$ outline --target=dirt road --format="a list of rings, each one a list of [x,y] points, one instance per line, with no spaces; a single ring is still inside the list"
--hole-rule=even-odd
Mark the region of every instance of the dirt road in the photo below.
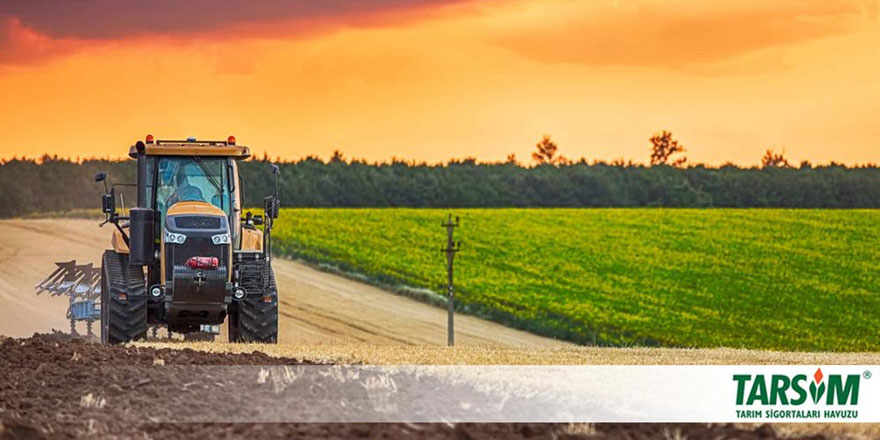
[[[275,271],[281,297],[279,343],[313,344],[367,342],[378,344],[420,344],[441,345],[446,343],[446,315],[444,310],[341,277],[316,270],[294,261],[275,259]],[[0,310],[0,335],[20,337],[53,329],[66,330],[70,327],[65,317],[67,305],[65,299],[34,295],[33,286],[54,269],[54,261],[74,260],[99,264],[102,251],[109,247],[110,227],[98,228],[95,220],[57,219],[23,220],[0,220],[0,300],[4,305]],[[459,315],[456,322],[456,342],[460,345],[528,346],[561,346],[569,344],[519,331],[473,317]]]

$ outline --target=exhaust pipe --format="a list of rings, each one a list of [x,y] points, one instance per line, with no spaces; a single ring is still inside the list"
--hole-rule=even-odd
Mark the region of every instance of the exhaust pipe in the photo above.
[[[139,141],[135,144],[137,164],[137,207],[130,209],[130,265],[137,266],[151,265],[155,262],[154,211],[147,206],[146,188],[148,184],[147,167],[145,152],[146,147],[143,142]]]
[[[137,208],[146,208],[146,182],[145,182],[147,175],[146,168],[145,145],[142,141],[138,141],[135,146],[137,155],[136,157],[137,163]]]

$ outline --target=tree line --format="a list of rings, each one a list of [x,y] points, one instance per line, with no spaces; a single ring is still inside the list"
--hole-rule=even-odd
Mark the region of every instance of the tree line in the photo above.
[[[807,208],[880,208],[880,168],[874,165],[851,167],[835,164],[813,166],[807,163],[795,168],[771,152],[767,166],[744,168],[733,165],[717,167],[662,163],[651,166],[623,162],[551,161],[531,167],[520,166],[512,157],[504,163],[480,163],[473,159],[453,160],[445,164],[432,165],[395,160],[385,163],[368,163],[362,160],[345,160],[340,152],[328,161],[310,157],[294,161],[279,162],[279,192],[283,206],[292,207],[766,207]],[[76,161],[46,156],[39,160],[15,159],[0,163],[0,218],[35,213],[99,207],[103,186],[93,181],[95,172],[106,171],[111,182],[133,183],[135,179],[135,161],[90,160]],[[245,189],[245,206],[261,206],[262,198],[272,192],[272,178],[268,168],[269,160],[266,156],[241,162],[241,172]],[[133,188],[124,188],[125,202],[128,207],[135,203]]]

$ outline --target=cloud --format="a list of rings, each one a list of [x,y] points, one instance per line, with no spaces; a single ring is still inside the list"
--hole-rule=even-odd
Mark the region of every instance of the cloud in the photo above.
[[[131,38],[153,37],[210,38],[236,38],[274,34],[293,35],[314,32],[323,27],[380,25],[394,13],[414,13],[461,0],[320,0],[186,0],[119,1],[115,0],[1,0],[0,5],[0,64],[25,64],[61,53],[92,42],[103,42]]]
[[[75,49],[78,45],[77,41],[68,39],[54,39],[23,26],[17,17],[0,18],[0,64],[12,60],[17,64],[26,64]]]
[[[558,2],[554,13],[543,13],[525,8],[515,12],[521,16],[489,37],[496,44],[538,61],[550,63],[572,63],[597,65],[676,66],[704,63],[715,63],[770,48],[856,31],[866,25],[877,26],[878,2],[872,1],[779,0],[770,2],[760,1],[704,2],[692,0],[649,1],[621,1],[612,2]]]
[[[85,39],[104,39],[156,33],[162,34],[203,31],[241,23],[269,21],[288,19],[317,19],[337,17],[353,18],[385,11],[450,3],[450,0],[362,0],[358,1],[342,0],[223,0],[161,0],[139,1],[97,0],[63,1],[55,0],[4,0],[0,5],[0,15],[16,16],[24,26],[52,37],[65,37]]]
[[[445,0],[163,0],[141,1],[98,0],[0,0],[0,65],[29,64],[81,48],[130,39],[202,42],[238,38],[267,38],[294,39],[343,27],[400,26],[421,18],[436,18],[444,5],[464,3],[473,5],[470,25],[462,24],[462,36],[488,42],[542,63],[679,67],[707,71],[727,71],[730,63],[760,59],[780,60],[779,53],[759,55],[764,51],[806,41],[853,32],[865,26],[878,27],[878,0],[745,0],[725,2],[694,0],[529,0],[507,1]]]

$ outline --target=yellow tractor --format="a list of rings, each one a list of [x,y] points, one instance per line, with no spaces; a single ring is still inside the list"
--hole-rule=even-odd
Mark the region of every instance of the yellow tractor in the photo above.
[[[90,277],[66,272],[63,265],[37,288],[56,293],[67,285],[71,294],[71,324],[78,314],[100,320],[102,343],[115,344],[145,338],[149,327],[166,327],[169,334],[216,334],[225,320],[230,342],[250,342],[273,343],[277,341],[278,295],[271,264],[271,232],[280,207],[277,192],[278,166],[270,165],[275,179],[275,194],[265,197],[262,216],[242,212],[243,191],[237,162],[250,156],[249,148],[237,144],[231,135],[226,141],[158,140],[149,134],[144,141],[138,141],[129,149],[129,156],[137,160],[136,207],[121,213],[116,209],[117,187],[125,184],[108,185],[106,173],[98,173],[94,180],[104,182],[106,192],[102,198],[102,210],[106,216],[104,223],[115,226],[110,240],[112,248],[103,253],[99,286],[97,273]],[[74,307],[74,293],[78,289],[101,300],[90,307]],[[80,268],[71,261],[70,268]]]

